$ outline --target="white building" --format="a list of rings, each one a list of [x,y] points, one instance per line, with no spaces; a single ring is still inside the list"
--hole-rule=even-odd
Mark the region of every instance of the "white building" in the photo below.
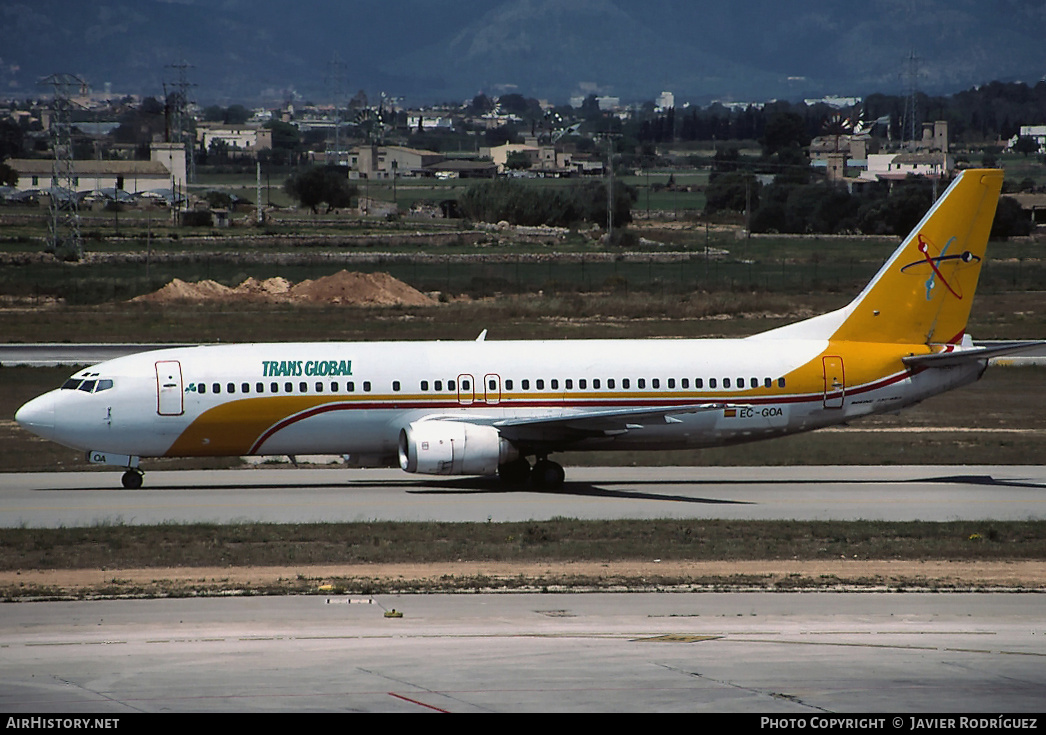
[[[349,171],[349,179],[390,179],[394,177],[413,176],[424,173],[423,169],[444,159],[441,154],[432,151],[416,149],[400,146],[362,146],[351,150],[345,156]]]
[[[253,125],[237,126],[218,125],[204,122],[197,124],[197,141],[204,151],[209,151],[212,145],[216,143],[223,145],[230,156],[235,157],[250,155],[255,155],[262,150],[268,150],[272,148],[272,130]]]
[[[1021,126],[1019,134],[1010,139],[1008,146],[1012,150],[1020,138],[1032,138],[1037,144],[1039,153],[1046,152],[1046,125],[1037,125],[1035,126]]]
[[[930,153],[907,153],[873,154],[868,156],[868,166],[866,171],[861,172],[860,178],[864,180],[903,180],[910,175],[933,178],[939,178],[949,175],[954,169],[954,161],[949,154],[942,152]]]
[[[108,189],[115,189],[131,194],[162,189],[180,189],[184,187],[186,176],[186,155],[184,145],[169,143],[152,144],[151,161],[118,161],[76,160],[72,162],[72,186],[78,192],[87,192]],[[18,173],[17,190],[24,191],[39,189],[44,190],[65,185],[64,181],[53,180],[53,159],[11,159],[6,163]]]

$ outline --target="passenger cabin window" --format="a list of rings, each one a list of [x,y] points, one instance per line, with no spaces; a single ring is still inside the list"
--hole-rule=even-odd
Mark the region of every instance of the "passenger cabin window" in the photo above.
[[[363,386],[364,393],[365,392],[370,392],[371,390],[371,385],[370,381],[364,381]]]
[[[714,390],[717,386],[717,380],[714,378],[710,378],[709,381],[709,388]]]
[[[278,383],[274,382],[273,382],[271,383],[270,384],[270,392],[273,393],[278,393]]]
[[[428,391],[429,389],[429,382],[425,380],[422,380],[420,384],[420,389],[423,391]]]
[[[637,379],[637,387],[640,389],[644,389],[646,386],[646,382],[644,378],[641,378]]]
[[[395,392],[399,392],[401,386],[400,381],[393,381],[392,386],[392,390]]]
[[[218,394],[221,392],[221,388],[219,383],[213,383],[212,386],[212,392],[216,394]]]
[[[509,379],[505,381],[505,389],[509,391],[513,390],[513,380]]]
[[[545,389],[544,388],[544,380],[542,379],[537,379],[536,382],[536,389],[541,390]]]
[[[630,379],[626,378],[622,379],[622,386],[625,390],[630,388]]]
[[[226,387],[228,393],[235,393],[235,387],[234,383],[229,382]]]

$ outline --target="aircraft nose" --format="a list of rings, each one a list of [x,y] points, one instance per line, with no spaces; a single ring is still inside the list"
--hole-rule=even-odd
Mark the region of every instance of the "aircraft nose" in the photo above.
[[[52,439],[54,435],[55,421],[55,398],[53,393],[48,393],[31,400],[18,409],[15,415],[15,421],[26,430],[46,439]]]

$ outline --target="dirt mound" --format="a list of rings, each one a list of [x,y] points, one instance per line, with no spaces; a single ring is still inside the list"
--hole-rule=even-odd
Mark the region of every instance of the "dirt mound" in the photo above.
[[[292,287],[291,282],[281,277],[274,277],[262,281],[252,278],[248,278],[236,287],[233,292],[242,296],[267,298],[272,297],[284,297],[289,295]]]
[[[433,299],[385,273],[377,273],[367,274],[342,270],[334,275],[314,280],[306,280],[292,287],[290,292],[297,300],[342,304],[427,306],[435,303]]]
[[[168,284],[152,294],[138,297],[132,300],[156,302],[185,301],[198,301],[222,299],[233,293],[231,289],[211,280],[207,280],[194,283],[186,282],[176,278]]]
[[[132,301],[151,303],[192,302],[208,302],[231,303],[246,301],[260,301],[268,303],[314,303],[385,306],[399,305],[414,306],[431,306],[439,302],[385,273],[360,273],[343,270],[333,275],[294,284],[280,276],[261,281],[250,277],[233,289],[210,280],[191,283],[176,279],[156,292],[136,297]]]

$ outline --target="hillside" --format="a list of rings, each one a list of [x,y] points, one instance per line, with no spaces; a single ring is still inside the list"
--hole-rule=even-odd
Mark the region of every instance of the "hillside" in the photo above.
[[[270,0],[100,0],[87,4],[63,0],[8,0],[0,6],[0,84],[13,97],[39,95],[38,79],[57,71],[78,73],[99,90],[110,84],[114,93],[159,94],[177,75],[170,65],[185,62],[198,101],[279,102],[289,98],[323,102],[330,96],[328,67],[335,54],[345,66],[345,90],[363,89],[375,99],[383,92],[415,102],[469,99],[480,90],[495,94],[511,90],[564,103],[571,95],[590,91],[641,100],[653,99],[662,89],[674,91],[678,100],[798,98],[827,94],[863,95],[904,91],[908,84],[906,59],[913,50],[918,58],[917,87],[931,94],[949,93],[994,80],[1036,82],[1045,72],[1039,42],[1046,10],[1042,4],[1008,0],[988,4],[974,0],[873,0],[857,5],[818,0],[784,4],[765,0],[681,3],[670,0],[364,0],[338,4],[306,1],[292,4]]]

